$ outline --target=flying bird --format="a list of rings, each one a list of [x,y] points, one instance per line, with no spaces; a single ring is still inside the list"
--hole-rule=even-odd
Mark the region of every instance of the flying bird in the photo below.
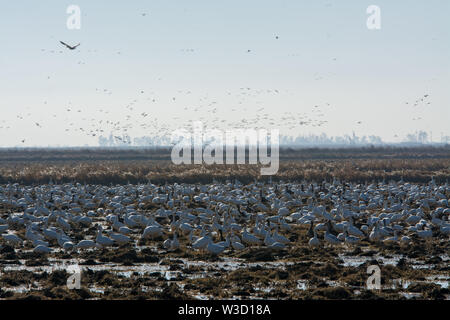
[[[67,44],[62,41],[59,42],[68,48],[68,49],[73,50],[77,48],[80,44],[80,43],[74,46],[71,46]]]

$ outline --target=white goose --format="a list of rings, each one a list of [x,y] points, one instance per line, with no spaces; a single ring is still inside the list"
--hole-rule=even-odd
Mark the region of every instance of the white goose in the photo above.
[[[440,232],[446,235],[450,235],[450,225],[441,225],[440,228]]]
[[[222,253],[225,249],[225,246],[220,245],[212,242],[212,240],[211,238],[206,247],[207,251],[213,254],[213,255],[217,255]]]
[[[64,235],[62,231],[58,234],[58,238],[57,240],[59,245],[65,250],[70,250],[74,248],[75,246],[71,239]]]
[[[407,236],[402,236],[400,240],[402,243],[406,243],[406,244],[410,242],[411,242],[411,238]]]
[[[239,237],[232,232],[230,238],[230,242],[233,249],[240,251],[238,250],[242,250],[245,249],[245,245],[241,243],[241,241]]]
[[[97,244],[98,244],[103,247],[111,246],[114,244],[114,240],[102,235],[103,228],[99,224],[96,239]]]
[[[51,240],[57,240],[58,236],[58,232],[54,230],[49,228],[45,228],[43,231],[43,234],[46,239]]]
[[[133,233],[133,230],[125,226],[123,226],[119,228],[119,232],[126,235]]]
[[[378,224],[375,224],[375,225],[372,230],[369,236],[369,239],[372,241],[377,241],[381,239],[381,234],[380,236]]]
[[[245,244],[244,246],[241,242],[235,241],[231,241],[231,245],[233,248],[234,249],[239,251],[240,250],[246,249],[245,248]]]
[[[308,246],[316,247],[314,246],[319,246],[320,242],[320,240],[318,239],[316,231],[313,231],[314,235],[313,238],[310,239],[308,243],[310,245]]]
[[[273,249],[278,250],[286,248],[286,245],[282,243],[278,242],[276,242],[272,243],[270,246],[269,244],[269,248]]]
[[[158,226],[154,225],[150,225],[145,228],[141,238],[155,238],[161,236],[163,233],[162,228]]]
[[[271,245],[275,242],[276,242],[272,237],[270,234],[271,233],[267,233],[264,239],[264,243],[266,246],[270,246]]]
[[[138,227],[139,225],[138,223],[131,219],[130,219],[128,215],[125,215],[124,218],[124,223],[127,227],[132,228]]]
[[[75,246],[79,249],[84,249],[95,248],[96,246],[96,245],[95,241],[91,240],[82,240]]]
[[[395,243],[399,241],[398,234],[398,232],[396,231],[394,231],[394,236],[390,237],[387,238],[383,240],[383,243]]]
[[[179,248],[180,246],[180,245],[179,241],[177,237],[177,233],[175,232],[172,240],[168,239],[164,241],[163,246],[168,250],[175,250]]]
[[[332,234],[331,234],[327,231],[325,231],[324,238],[324,240],[331,244],[339,244],[341,243],[337,237]]]
[[[360,238],[364,238],[365,237],[364,233],[355,226],[353,224],[353,220],[351,217],[349,223],[347,226],[347,231],[349,235],[355,236]]]
[[[126,244],[132,241],[133,240],[129,237],[123,234],[117,233],[115,233],[111,230],[107,231],[107,232],[110,238],[119,244]]]
[[[344,231],[345,238],[344,239],[345,243],[351,244],[355,244],[359,242],[360,242],[360,238],[359,237],[355,237],[355,236],[348,235],[347,231]]]
[[[37,253],[41,253],[45,254],[53,252],[52,251],[52,249],[44,245],[41,244],[37,246],[33,249],[33,252]]]
[[[424,229],[426,230],[419,230],[416,232],[419,237],[423,239],[428,239],[432,238],[432,230],[428,229]]]
[[[201,237],[197,239],[193,244],[192,242],[192,247],[195,249],[205,249],[207,246],[212,240],[212,238],[208,235]]]
[[[32,241],[33,245],[36,247],[40,245],[45,246],[47,246],[48,248],[49,244],[48,242],[43,240],[36,239]]]
[[[225,240],[226,241],[223,241],[216,243],[217,245],[224,246],[226,248],[228,248],[230,245],[230,238],[228,234]]]
[[[285,236],[278,234],[278,230],[276,229],[274,232],[274,233],[272,237],[275,241],[281,243],[286,244],[290,243],[290,240],[285,237]]]
[[[190,233],[194,229],[191,224],[187,223],[188,222],[184,222],[180,224],[179,228],[182,232],[186,234]]]
[[[2,238],[8,243],[15,246],[16,245],[20,245],[24,242],[23,241],[21,238],[14,234],[2,234]]]
[[[61,227],[64,230],[70,230],[70,228],[71,228],[69,223],[64,219],[60,216],[56,219],[56,222],[60,228]]]
[[[242,241],[250,245],[259,245],[261,244],[261,240],[257,238],[257,237],[253,235],[248,233],[247,230],[244,230],[242,234]]]
[[[113,222],[113,229],[114,229],[118,231],[121,227],[125,227],[125,224],[124,224],[120,222],[118,217],[116,216],[112,216],[112,218],[111,218]]]
[[[26,227],[25,238],[28,240],[33,242],[37,240],[43,240],[44,238],[41,234],[34,232],[32,225],[29,225]]]

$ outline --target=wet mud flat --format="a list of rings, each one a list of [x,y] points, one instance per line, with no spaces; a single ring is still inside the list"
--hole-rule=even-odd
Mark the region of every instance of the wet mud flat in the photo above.
[[[415,239],[409,244],[389,244],[364,241],[354,246],[344,244],[336,246],[325,245],[315,248],[308,247],[307,227],[297,226],[290,236],[294,244],[289,249],[275,250],[264,247],[253,246],[240,251],[228,250],[219,256],[190,249],[186,235],[180,238],[181,247],[175,251],[166,251],[158,239],[141,241],[131,244],[103,249],[92,249],[71,252],[57,251],[46,255],[34,253],[28,248],[16,249],[4,244],[0,245],[0,299],[450,299],[450,247],[448,238],[428,240]],[[379,265],[381,272],[381,290],[368,290],[366,284],[368,277],[367,268],[371,265]],[[67,279],[72,275],[69,266],[78,265],[81,271],[81,289],[68,290]]]

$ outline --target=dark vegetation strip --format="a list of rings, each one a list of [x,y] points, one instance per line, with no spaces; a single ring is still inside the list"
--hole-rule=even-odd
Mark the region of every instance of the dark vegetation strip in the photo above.
[[[420,183],[428,183],[433,177],[438,184],[448,182],[450,177],[450,159],[406,159],[356,160],[310,160],[286,162],[282,160],[278,173],[272,178],[260,175],[260,166],[254,165],[175,165],[168,161],[91,161],[25,162],[4,164],[0,164],[0,184],[17,183],[28,185],[49,183],[51,181],[55,183],[65,183],[74,182],[105,185],[130,183],[134,184],[151,182],[160,184],[169,183],[210,183],[215,180],[221,182],[238,180],[244,183],[254,182],[254,179],[268,181],[268,179],[299,182],[303,181],[314,182],[331,181],[335,178],[346,182],[355,182],[359,183],[385,181],[398,181],[402,179],[407,182]]]
[[[147,160],[170,161],[171,157],[171,149],[159,147],[155,148],[137,148],[131,147],[129,148],[50,148],[47,149],[35,148],[0,149],[0,165],[4,163],[19,162],[23,161],[28,162],[55,161],[111,161],[118,160],[139,161]],[[322,160],[355,159],[446,159],[450,158],[450,145],[438,147],[431,146],[411,147],[394,147],[390,146],[382,147],[366,147],[356,148],[352,147],[344,148],[290,148],[282,147],[280,150],[280,160],[292,161],[303,160]]]

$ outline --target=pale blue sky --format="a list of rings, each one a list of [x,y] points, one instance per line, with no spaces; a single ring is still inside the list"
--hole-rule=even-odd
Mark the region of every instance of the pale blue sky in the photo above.
[[[449,135],[450,105],[450,2],[446,0],[416,1],[347,0],[235,1],[194,0],[190,1],[138,1],[62,0],[22,1],[2,2],[0,25],[1,52],[0,57],[0,146],[97,145],[98,139],[85,132],[102,128],[107,135],[112,127],[105,122],[120,122],[114,133],[121,134],[118,126],[126,127],[130,136],[141,136],[173,130],[189,120],[211,121],[215,117],[223,121],[224,130],[233,123],[247,118],[249,127],[255,125],[280,128],[283,134],[320,134],[339,135],[355,133],[359,135],[378,135],[388,141],[399,141],[408,133],[418,130],[433,131],[433,140],[438,141],[441,134]],[[66,25],[66,8],[73,3],[81,8],[81,30],[67,30]],[[381,7],[381,30],[368,30],[366,8],[373,4]],[[71,44],[82,43],[77,50],[69,51],[60,44],[59,39]],[[301,115],[310,120],[308,125],[291,125]],[[414,101],[426,94],[430,96],[414,108]],[[265,113],[274,120],[254,121]],[[125,107],[136,99],[131,110]],[[312,126],[324,120],[329,121],[319,126]],[[142,112],[150,114],[143,119]]]

